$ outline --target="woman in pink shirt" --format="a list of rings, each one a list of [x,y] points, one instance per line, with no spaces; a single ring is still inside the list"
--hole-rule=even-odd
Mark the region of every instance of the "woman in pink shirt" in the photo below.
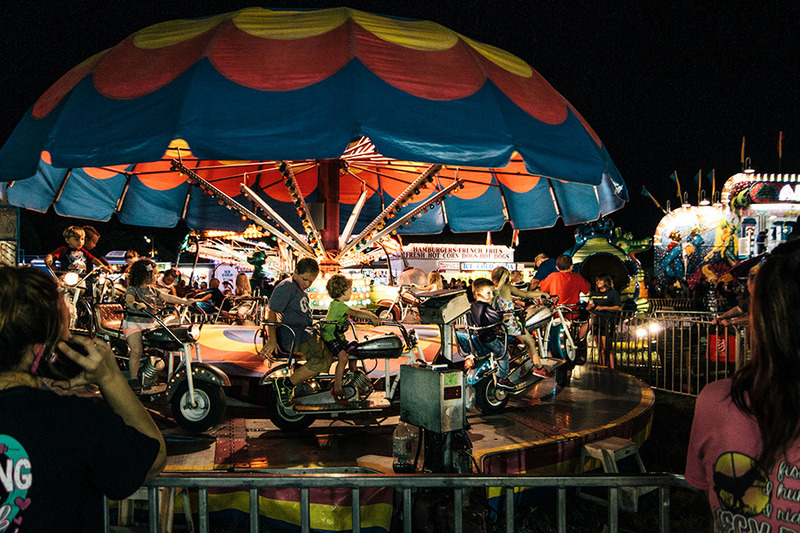
[[[798,531],[800,519],[800,364],[800,313],[796,310],[800,297],[800,241],[792,241],[776,247],[758,271],[750,304],[751,358],[732,378],[711,383],[703,389],[697,400],[687,459],[686,479],[692,486],[707,491],[716,531]]]

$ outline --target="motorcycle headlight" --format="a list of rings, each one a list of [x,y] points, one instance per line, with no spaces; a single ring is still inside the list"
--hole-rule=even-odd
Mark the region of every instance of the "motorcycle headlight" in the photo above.
[[[200,333],[200,325],[198,324],[192,324],[187,331],[188,335],[193,341],[197,341],[199,339]]]
[[[64,274],[63,279],[64,284],[70,286],[74,286],[79,282],[80,278],[78,274],[74,272],[68,272]]]

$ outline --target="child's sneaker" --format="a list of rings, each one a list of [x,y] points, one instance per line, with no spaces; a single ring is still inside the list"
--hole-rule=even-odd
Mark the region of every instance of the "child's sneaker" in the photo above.
[[[283,378],[278,378],[274,381],[274,385],[277,396],[281,404],[285,407],[290,407],[291,403],[291,397],[293,389],[291,383],[287,377],[281,377]]]
[[[552,375],[550,371],[549,371],[545,368],[535,368],[532,372],[533,374],[542,378],[548,378]]]
[[[508,378],[507,377],[503,378],[499,378],[497,381],[497,386],[498,388],[507,389],[514,389],[516,388],[515,384]]]

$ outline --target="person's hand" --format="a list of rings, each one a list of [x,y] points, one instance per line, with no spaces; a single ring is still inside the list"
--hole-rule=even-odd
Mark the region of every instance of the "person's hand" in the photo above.
[[[586,306],[587,311],[588,310],[591,310],[595,308],[596,306],[596,304],[591,300],[589,300]]]
[[[72,336],[71,341],[84,347],[87,352],[85,356],[72,348],[63,341],[58,343],[57,348],[70,359],[80,366],[83,370],[79,375],[69,380],[55,381],[54,385],[61,388],[68,389],[89,384],[95,384],[101,387],[121,373],[114,358],[114,354],[110,346],[99,338],[92,339],[84,336]]]
[[[377,316],[373,314],[369,319],[374,326],[378,326],[382,323],[381,319]]]
[[[266,339],[264,344],[263,353],[270,355],[275,355],[277,348],[277,342],[274,337],[270,337]]]

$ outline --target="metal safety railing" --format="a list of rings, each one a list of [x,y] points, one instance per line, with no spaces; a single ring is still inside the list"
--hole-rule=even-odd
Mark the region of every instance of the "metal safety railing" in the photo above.
[[[691,489],[682,476],[674,474],[654,473],[631,475],[609,475],[605,474],[569,476],[493,475],[426,475],[418,474],[396,475],[370,474],[284,474],[247,472],[242,474],[230,473],[180,474],[159,476],[145,484],[148,490],[148,519],[150,532],[162,532],[160,511],[163,507],[164,489],[196,490],[198,495],[197,517],[199,533],[209,532],[209,512],[208,497],[210,489],[245,490],[249,492],[249,530],[253,533],[259,532],[259,489],[299,488],[300,530],[304,533],[311,531],[311,514],[310,489],[349,488],[352,495],[352,531],[360,533],[362,525],[361,504],[361,490],[373,488],[392,487],[402,501],[393,511],[400,514],[403,532],[412,532],[414,506],[412,505],[416,491],[438,489],[453,495],[450,501],[453,511],[452,531],[459,533],[464,529],[463,509],[470,489],[501,488],[504,507],[501,518],[505,532],[515,532],[515,488],[549,488],[555,490],[557,531],[563,533],[567,531],[567,489],[608,488],[608,531],[615,533],[619,528],[620,492],[630,487],[658,487],[658,531],[665,533],[670,531],[670,490],[676,488]],[[110,531],[107,511],[105,531]],[[165,509],[170,514],[174,509]]]
[[[644,316],[638,316],[631,313],[620,313],[608,344],[612,350],[616,368],[641,379],[654,388],[677,393],[697,395],[707,383],[729,377],[749,359],[749,344],[748,329],[745,325],[727,326],[713,324],[711,315],[705,312],[668,310],[655,312]],[[601,362],[600,324],[595,322],[588,340],[587,361],[592,362]]]

